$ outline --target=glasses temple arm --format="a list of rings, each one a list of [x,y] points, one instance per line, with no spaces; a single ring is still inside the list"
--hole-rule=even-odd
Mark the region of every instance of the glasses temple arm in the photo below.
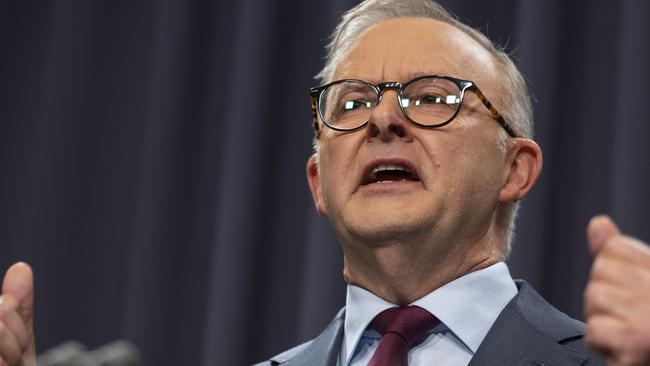
[[[495,120],[505,129],[509,136],[514,138],[518,137],[514,130],[505,120],[502,116],[474,83],[470,88],[481,101],[490,112]]]

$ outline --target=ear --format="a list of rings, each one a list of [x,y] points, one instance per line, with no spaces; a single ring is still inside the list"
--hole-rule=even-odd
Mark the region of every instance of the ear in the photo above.
[[[517,201],[525,197],[537,180],[541,172],[543,159],[541,150],[538,144],[529,139],[521,138],[508,139],[506,163],[507,165],[504,171],[504,183],[499,195],[499,200],[503,202]]]
[[[314,203],[317,211],[321,214],[327,214],[326,206],[324,202],[323,197],[321,185],[321,178],[317,162],[317,157],[314,153],[307,161],[306,169],[306,173],[307,179]]]

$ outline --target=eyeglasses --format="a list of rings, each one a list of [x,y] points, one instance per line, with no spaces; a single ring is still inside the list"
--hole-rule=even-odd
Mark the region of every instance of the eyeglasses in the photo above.
[[[320,136],[319,116],[325,125],[336,131],[351,131],[359,129],[365,126],[375,108],[381,101],[383,91],[393,89],[397,91],[398,104],[404,116],[413,123],[424,128],[437,128],[447,125],[458,115],[466,92],[471,91],[476,95],[490,112],[492,116],[506,131],[512,138],[517,136],[513,129],[478,88],[474,82],[446,76],[429,75],[418,77],[405,83],[395,82],[386,82],[375,85],[361,80],[349,79],[339,80],[310,89],[313,124],[316,137]]]

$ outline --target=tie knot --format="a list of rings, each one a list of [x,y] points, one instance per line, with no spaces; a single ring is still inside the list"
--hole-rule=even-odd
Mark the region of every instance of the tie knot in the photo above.
[[[376,316],[370,325],[370,328],[376,330],[383,336],[388,333],[395,333],[401,336],[406,342],[410,346],[440,322],[437,318],[426,310],[417,306],[402,306],[385,310]]]

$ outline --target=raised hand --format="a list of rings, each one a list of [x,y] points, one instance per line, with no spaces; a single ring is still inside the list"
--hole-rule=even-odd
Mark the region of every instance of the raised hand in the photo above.
[[[33,274],[31,268],[28,264],[20,262],[11,266],[5,274],[2,286],[2,295],[0,299],[0,365],[19,366],[36,366],[34,335],[33,330],[33,309],[34,297]]]
[[[638,365],[650,365],[650,247],[637,239],[621,234],[617,226],[606,216],[597,216],[592,219],[588,226],[587,235],[590,249],[594,257],[590,278],[584,295],[587,326],[586,341],[591,348],[605,357],[609,366]]]

